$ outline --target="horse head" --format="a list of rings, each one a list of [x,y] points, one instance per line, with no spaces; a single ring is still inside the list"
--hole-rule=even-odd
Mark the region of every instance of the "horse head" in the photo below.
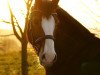
[[[58,6],[58,1],[60,0],[35,0],[35,3],[31,10],[30,20],[28,28],[28,37],[29,41],[37,51],[38,53],[39,58],[42,65],[46,67],[50,66],[54,63],[57,58],[57,55],[55,49],[55,39],[54,34],[56,27],[58,21],[57,18],[56,10]]]

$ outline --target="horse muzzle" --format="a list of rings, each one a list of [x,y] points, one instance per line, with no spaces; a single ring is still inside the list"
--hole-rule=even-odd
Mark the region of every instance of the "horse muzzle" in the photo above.
[[[55,63],[57,59],[57,55],[55,54],[53,58],[50,60],[49,61],[49,57],[48,59],[44,53],[41,57],[38,58],[40,58],[40,62],[42,66],[44,66],[46,68],[50,67]]]

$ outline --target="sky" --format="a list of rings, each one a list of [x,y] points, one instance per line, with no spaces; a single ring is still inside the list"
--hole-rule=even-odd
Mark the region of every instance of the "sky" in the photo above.
[[[79,21],[81,22],[79,23],[82,23],[85,27],[90,28],[96,28],[100,29],[100,0],[60,0],[62,1],[58,4],[68,12],[75,18]]]
[[[92,28],[96,29],[94,28],[100,29],[100,0],[60,0],[59,5],[60,6],[69,13],[76,19],[86,27],[88,28]],[[12,8],[16,16],[17,17],[22,28],[24,27],[24,16],[20,15],[23,14],[25,11],[25,5],[23,1],[25,0],[16,0],[16,3],[15,0],[9,0]],[[8,8],[7,3],[8,0],[0,0],[0,20],[3,20],[1,19],[8,21],[10,21],[10,17]],[[7,29],[12,29],[11,26],[4,23],[0,22],[0,28]]]

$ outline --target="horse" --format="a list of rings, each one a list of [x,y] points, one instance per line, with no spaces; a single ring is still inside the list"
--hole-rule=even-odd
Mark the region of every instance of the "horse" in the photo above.
[[[100,62],[100,39],[98,38],[87,29],[80,23],[70,15],[64,10],[60,7],[58,5],[59,0],[35,0],[35,2],[34,7],[33,5],[31,9],[30,20],[28,25],[27,36],[28,34],[28,39],[29,41],[36,50],[40,60],[40,62],[44,67],[46,70],[46,75],[83,75],[81,67],[85,65],[86,65],[87,62]],[[86,75],[85,73],[84,75]],[[89,73],[88,75],[90,75]]]
[[[45,0],[41,1],[43,0],[35,0],[35,4],[34,5],[31,9],[30,20],[28,28],[28,35],[29,41],[37,51],[38,54],[40,58],[41,62],[41,64],[42,64],[47,67],[47,66],[51,66],[53,63],[54,62],[56,61],[57,55],[55,51],[54,44],[54,38],[55,40],[54,36],[54,32],[56,27],[57,19],[55,15],[56,15],[55,11],[57,6],[57,1],[55,0],[52,1],[48,0],[49,1]]]

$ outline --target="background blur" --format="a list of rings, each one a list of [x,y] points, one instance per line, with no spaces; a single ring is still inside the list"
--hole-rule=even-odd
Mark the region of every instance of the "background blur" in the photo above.
[[[13,34],[12,25],[11,27],[10,20],[10,15],[8,7],[8,3],[6,2],[10,2],[10,4],[14,14],[16,17],[22,29],[24,28],[25,17],[26,11],[26,7],[24,1],[25,0],[0,0],[0,75],[20,75],[20,53],[21,47],[20,43],[17,39]],[[84,26],[92,32],[90,33],[93,33],[98,37],[100,38],[100,0],[60,0],[59,5],[60,6],[76,19]],[[29,75],[42,75],[40,74],[44,75],[44,71],[43,67],[40,67],[38,59],[36,55],[32,50],[30,53],[29,51],[29,59],[28,59],[30,64],[29,71]],[[29,44],[28,47],[30,51],[32,47]]]

